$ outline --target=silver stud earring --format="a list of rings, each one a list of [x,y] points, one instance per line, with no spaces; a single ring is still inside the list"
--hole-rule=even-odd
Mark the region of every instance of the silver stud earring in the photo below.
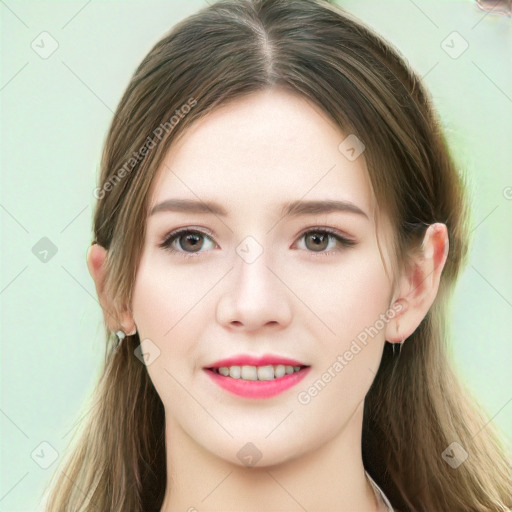
[[[121,344],[124,339],[125,339],[126,335],[123,330],[119,330],[115,332],[116,340],[114,345],[114,349],[117,349]]]
[[[123,341],[123,340],[126,336],[126,335],[122,330],[118,330],[115,334],[117,336],[118,340],[119,343]]]
[[[117,341],[116,346],[119,346],[126,337],[127,335],[130,336],[135,335],[137,331],[136,327],[132,332],[126,334],[123,330],[119,330],[115,332],[115,336],[117,337]]]

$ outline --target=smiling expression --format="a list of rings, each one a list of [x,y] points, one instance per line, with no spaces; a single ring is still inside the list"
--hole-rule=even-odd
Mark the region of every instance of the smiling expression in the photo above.
[[[389,267],[390,224],[375,205],[363,155],[349,160],[339,148],[346,135],[322,111],[300,95],[274,88],[226,103],[192,125],[181,138],[173,143],[152,185],[146,237],[135,284],[132,309],[141,340],[158,347],[159,354],[147,369],[166,410],[167,431],[185,432],[196,446],[238,465],[237,451],[249,440],[263,452],[262,464],[273,464],[296,457],[341,435],[362,403],[378,369],[384,342],[384,330],[379,331],[325,386],[309,404],[299,403],[297,395],[315,383],[349,348],[358,335],[389,309],[393,288],[383,262]],[[299,363],[300,368],[290,372],[283,358]]]

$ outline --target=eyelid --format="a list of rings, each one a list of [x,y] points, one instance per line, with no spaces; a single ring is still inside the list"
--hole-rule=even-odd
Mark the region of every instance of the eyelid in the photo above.
[[[316,225],[306,228],[300,232],[297,238],[299,238],[310,232],[325,232],[331,235],[336,238],[337,237],[341,238],[345,241],[349,243],[353,243],[353,244],[357,243],[355,238],[342,230],[341,229],[327,226]]]
[[[217,238],[217,234],[214,231],[204,227],[194,226],[183,226],[185,227],[177,228],[167,233],[163,238],[163,243],[169,240],[173,237],[179,234],[191,232],[203,234],[208,236],[212,238]]]

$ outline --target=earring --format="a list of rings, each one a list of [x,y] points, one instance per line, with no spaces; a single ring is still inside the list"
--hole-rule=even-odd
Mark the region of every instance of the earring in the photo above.
[[[123,330],[119,330],[115,332],[116,340],[114,344],[114,349],[117,349],[121,344],[124,339],[125,339],[126,335]]]
[[[399,346],[398,357],[400,356],[403,344],[405,340],[405,337],[402,337],[402,339],[399,343]],[[397,343],[393,343],[393,357],[395,354],[395,347]],[[399,333],[399,324],[397,319],[397,333]]]
[[[130,336],[135,335],[137,331],[136,327],[132,332],[126,334],[123,330],[119,330],[115,332],[115,336],[117,337],[117,341],[115,346],[118,347],[126,337],[127,335]]]
[[[114,334],[117,336],[119,342],[123,342],[122,341],[126,336],[126,335],[121,329]]]

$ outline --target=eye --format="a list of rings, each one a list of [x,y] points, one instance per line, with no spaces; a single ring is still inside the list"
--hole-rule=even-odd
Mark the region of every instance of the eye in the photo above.
[[[206,238],[212,241],[209,235],[198,230],[194,230],[187,228],[171,232],[159,246],[164,249],[172,253],[176,253],[186,258],[195,257],[200,256],[203,251],[199,250],[205,246],[204,239]]]
[[[203,231],[187,228],[174,231],[167,235],[159,247],[172,253],[176,253],[186,258],[200,257],[207,250],[201,251],[206,245],[206,249],[212,249],[218,246],[210,238],[214,236],[212,232],[204,233]],[[303,248],[308,252],[315,253],[319,255],[328,255],[340,251],[343,247],[347,248],[356,245],[356,242],[346,237],[334,229],[328,228],[310,228],[300,235],[298,241],[304,240]],[[207,242],[205,245],[205,240],[210,240],[210,247]],[[336,248],[337,243],[340,247]]]
[[[356,246],[356,242],[346,237],[334,229],[328,228],[309,228],[308,231],[303,232],[299,239],[300,242],[304,238],[304,246],[308,249],[312,249],[308,252],[316,253],[319,255],[328,255],[340,251],[344,247],[346,248]],[[328,248],[335,249],[333,250],[325,250]],[[342,245],[336,249],[336,245]]]

